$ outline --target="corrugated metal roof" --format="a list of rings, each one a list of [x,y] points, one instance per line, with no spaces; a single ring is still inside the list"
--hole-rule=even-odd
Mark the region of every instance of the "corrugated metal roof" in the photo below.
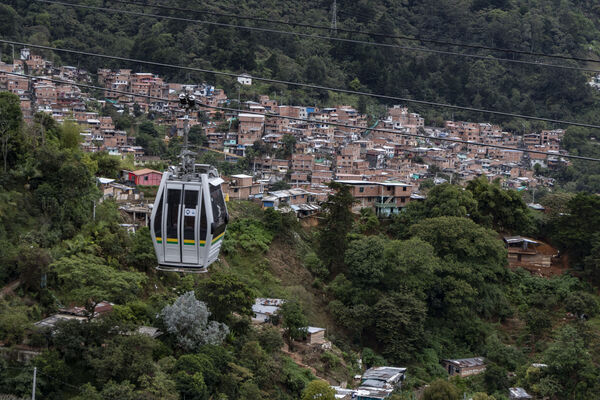
[[[483,357],[472,357],[474,358],[454,359],[447,359],[443,361],[445,361],[453,364],[461,368],[479,366],[485,365],[485,361]]]

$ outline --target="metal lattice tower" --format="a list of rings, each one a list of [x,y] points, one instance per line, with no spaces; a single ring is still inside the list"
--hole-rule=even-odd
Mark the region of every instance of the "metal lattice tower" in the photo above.
[[[333,33],[337,33],[337,0],[335,0],[333,1],[332,10],[331,29],[331,30]]]

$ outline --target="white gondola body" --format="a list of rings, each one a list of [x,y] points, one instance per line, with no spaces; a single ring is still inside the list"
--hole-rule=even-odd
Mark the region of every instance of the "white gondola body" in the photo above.
[[[151,217],[151,234],[160,270],[201,273],[207,271],[208,266],[215,262],[218,258],[228,219],[228,215],[221,187],[222,179],[213,173],[199,173],[191,175],[178,176],[172,169],[164,173],[158,190]]]

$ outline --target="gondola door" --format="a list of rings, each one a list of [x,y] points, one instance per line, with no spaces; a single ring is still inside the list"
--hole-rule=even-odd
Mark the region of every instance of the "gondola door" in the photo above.
[[[200,200],[201,188],[200,184],[192,184],[186,183],[184,186],[182,210],[181,238],[182,238],[181,250],[182,264],[193,264],[197,265],[199,262],[199,247],[203,246],[198,235],[198,221],[200,214],[200,209],[201,205]]]
[[[182,236],[181,228],[182,222],[181,209],[183,193],[183,185],[180,183],[171,183],[167,182],[163,216],[164,216],[164,226],[163,231],[166,240],[163,242],[165,251],[164,258],[166,264],[173,263],[181,263],[182,254],[181,249]]]

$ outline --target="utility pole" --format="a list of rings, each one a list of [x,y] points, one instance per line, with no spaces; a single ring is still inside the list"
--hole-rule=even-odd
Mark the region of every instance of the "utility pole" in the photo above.
[[[35,400],[36,388],[36,383],[37,367],[34,367],[33,376],[33,381],[32,396],[32,400]]]
[[[337,33],[337,0],[335,0],[333,1],[332,10],[331,29],[332,33]]]

